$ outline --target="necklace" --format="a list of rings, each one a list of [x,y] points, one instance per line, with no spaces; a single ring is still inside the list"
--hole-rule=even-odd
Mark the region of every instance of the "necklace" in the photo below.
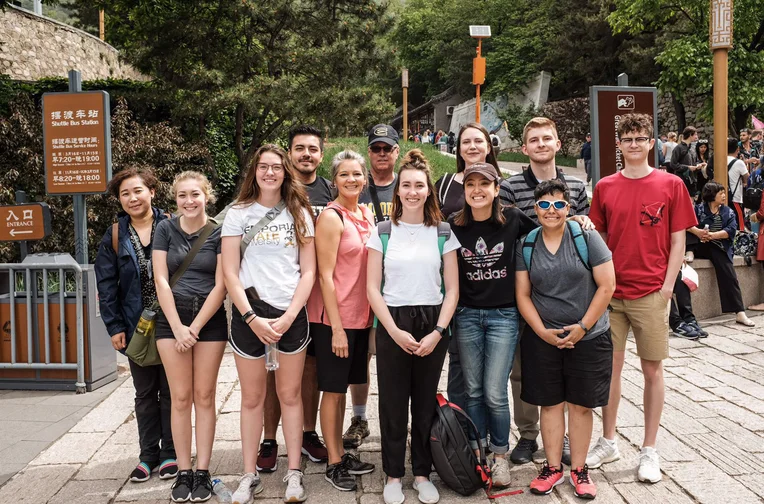
[[[402,226],[407,232],[409,236],[409,242],[415,242],[421,229],[424,227],[424,223],[418,224],[420,225],[415,226],[411,226],[401,221]],[[412,228],[413,227],[413,231]]]

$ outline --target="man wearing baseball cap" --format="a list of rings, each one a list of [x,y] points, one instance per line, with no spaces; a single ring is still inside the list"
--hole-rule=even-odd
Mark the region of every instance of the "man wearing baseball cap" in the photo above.
[[[371,128],[368,135],[369,181],[359,199],[359,203],[367,205],[374,213],[376,222],[388,220],[392,210],[392,200],[397,176],[394,170],[400,151],[398,143],[399,137],[397,131],[391,125],[379,124]],[[350,385],[353,413],[351,424],[343,436],[343,443],[346,448],[357,448],[370,433],[366,416],[366,404],[368,399],[369,385],[368,379],[366,384],[356,384]],[[372,355],[376,354],[375,333],[373,329],[370,334],[368,351],[367,370],[368,375],[368,363]]]

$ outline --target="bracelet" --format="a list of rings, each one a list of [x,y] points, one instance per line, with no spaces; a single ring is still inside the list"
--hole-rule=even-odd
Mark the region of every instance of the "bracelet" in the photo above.
[[[254,311],[254,310],[251,309],[241,316],[241,320],[246,323],[247,323],[247,317],[248,319],[250,315],[256,315]]]
[[[252,321],[258,317],[256,314],[252,314],[254,315],[247,321],[246,322],[246,323],[248,326],[251,322]]]

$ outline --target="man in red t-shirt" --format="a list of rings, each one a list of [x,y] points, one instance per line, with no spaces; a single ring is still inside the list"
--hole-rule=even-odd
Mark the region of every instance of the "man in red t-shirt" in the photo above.
[[[655,142],[652,117],[644,114],[628,114],[621,117],[618,127],[619,147],[623,153],[624,169],[599,181],[595,187],[589,216],[612,252],[616,276],[616,288],[611,304],[610,318],[613,347],[613,371],[608,405],[603,408],[603,435],[589,453],[587,464],[591,469],[620,458],[615,438],[617,412],[621,394],[621,375],[624,363],[627,334],[632,328],[645,381],[644,390],[645,431],[638,472],[639,480],[654,483],[661,479],[658,455],[655,447],[664,401],[664,385],[662,360],[668,357],[668,325],[669,303],[685,250],[685,230],[697,224],[690,197],[680,177],[651,168],[648,163],[648,155]]]

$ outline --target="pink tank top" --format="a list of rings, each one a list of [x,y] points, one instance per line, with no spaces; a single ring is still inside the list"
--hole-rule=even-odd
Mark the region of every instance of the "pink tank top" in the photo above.
[[[364,205],[359,205],[363,218],[358,217],[336,202],[330,202],[322,213],[335,211],[340,214],[344,227],[340,240],[333,277],[342,325],[344,329],[362,329],[370,326],[371,312],[366,293],[367,258],[368,254],[366,244],[374,227],[374,218],[370,209]],[[308,303],[309,321],[331,325],[328,317],[323,308],[318,277]]]

